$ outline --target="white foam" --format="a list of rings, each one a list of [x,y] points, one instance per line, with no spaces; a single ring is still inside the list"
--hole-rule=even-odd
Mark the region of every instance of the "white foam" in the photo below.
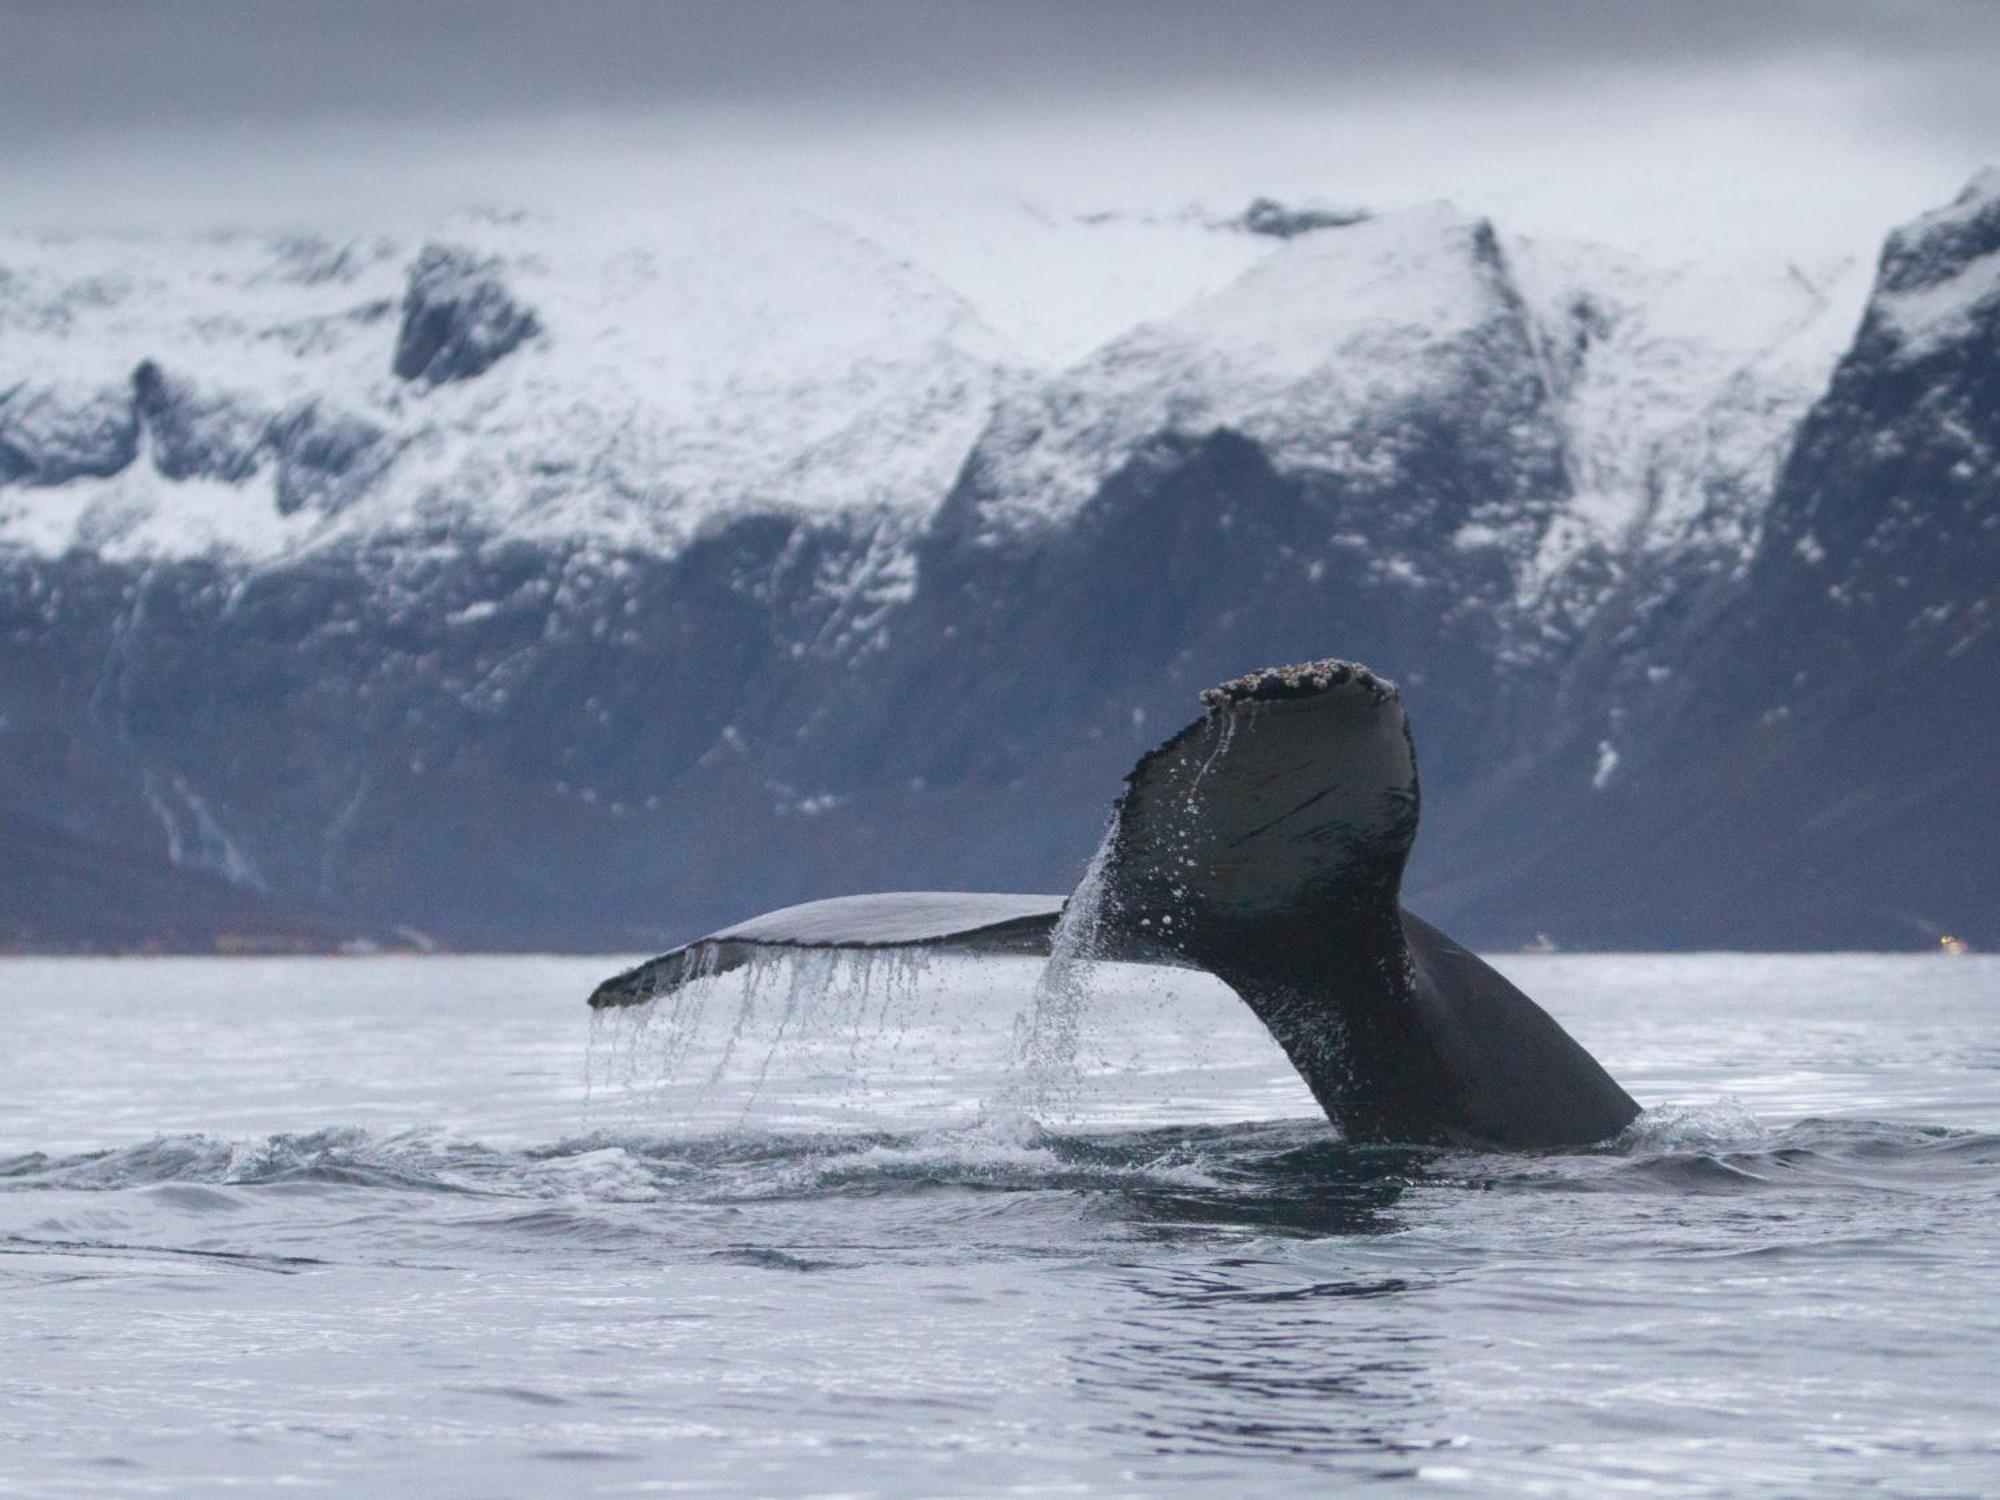
[[[1709,1101],[1690,1104],[1660,1104],[1644,1110],[1617,1139],[1619,1149],[1634,1153],[1729,1150],[1756,1147],[1767,1140],[1770,1132],[1741,1100],[1728,1096],[1719,1096]]]

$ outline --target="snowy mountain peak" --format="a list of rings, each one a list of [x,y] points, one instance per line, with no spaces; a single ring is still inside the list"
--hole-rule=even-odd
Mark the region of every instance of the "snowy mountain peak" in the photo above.
[[[967,302],[903,256],[817,216],[791,212],[700,226],[638,245],[529,217],[461,219],[424,247],[238,237],[4,241],[0,254],[0,540],[46,553],[81,545],[115,556],[226,553],[253,561],[386,532],[433,527],[672,550],[717,516],[742,510],[892,509],[922,516],[937,502],[1016,360]],[[370,476],[331,505],[307,503],[300,467]]]
[[[1904,358],[1918,358],[1966,334],[1976,319],[2000,307],[2000,167],[1982,170],[1951,204],[1928,213],[1893,232],[1885,245],[1878,275],[1874,322],[1899,340]]]
[[[1399,358],[1460,334],[1505,311],[1506,289],[1491,225],[1445,203],[1362,220],[1333,232],[1293,238],[1226,287],[1201,298],[1151,331],[1135,331],[1133,343],[1153,336],[1228,362],[1233,373],[1261,384],[1292,382],[1377,352]]]
[[[1851,304],[1838,279],[1785,267],[1663,269],[1603,248],[1518,241],[1445,202],[1371,214],[1259,199],[1246,214],[1052,215],[1015,202],[956,219],[923,202],[849,221],[781,207],[626,230],[495,211],[455,216],[422,242],[229,236],[0,241],[0,544],[49,554],[80,546],[112,557],[226,554],[251,562],[422,531],[671,552],[730,518],[753,513],[861,517],[906,537],[935,514],[963,472],[976,495],[974,530],[992,537],[1062,521],[1148,439],[1229,428],[1253,440],[1279,468],[1364,497],[1404,482],[1426,411],[1481,435],[1514,508],[1490,504],[1460,544],[1505,547],[1531,597],[1587,551],[1723,535],[1744,546],[1786,433],[1833,363]]]
[[[1399,411],[1464,380],[1470,361],[1511,356],[1528,371],[1526,330],[1490,225],[1447,204],[1432,204],[1284,240],[1229,283],[1107,343],[1081,363],[1001,406],[973,458],[971,471],[978,489],[976,532],[991,537],[1056,523],[1075,512],[1138,444],[1161,434],[1201,435],[1225,427],[1256,440],[1279,467],[1380,486],[1398,471]]]

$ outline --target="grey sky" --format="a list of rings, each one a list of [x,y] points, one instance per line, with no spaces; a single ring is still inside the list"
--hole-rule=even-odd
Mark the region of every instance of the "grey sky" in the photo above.
[[[1265,189],[1352,200],[1448,194],[1571,228],[1660,232],[1679,218],[1735,223],[1762,201],[1829,243],[1934,201],[1983,162],[2000,158],[2000,6],[1985,0],[1674,0],[1673,4],[1600,0],[1328,0],[1322,4],[1169,0],[744,0],[715,4],[591,0],[0,0],[0,197],[21,225],[420,216],[472,199],[611,201],[637,181],[663,191],[756,176],[778,192],[811,194],[837,182],[983,179],[1030,194],[1122,193],[1171,202]],[[1564,223],[1574,197],[1604,204]]]
[[[1725,65],[1801,55],[1915,62],[1922,76],[1972,74],[2000,57],[2000,20],[1989,0],[1810,0],[1683,0],[1655,4],[1596,0],[1321,0],[998,0],[980,5],[951,0],[535,0],[13,0],[0,59],[0,120],[16,143],[66,134],[186,124],[266,123],[316,115],[408,120],[738,103],[920,110],[1176,91],[1312,94],[1329,89],[1381,89],[1430,77],[1538,85],[1576,68],[1649,70]],[[1913,77],[1906,102],[1921,110],[1937,96]]]

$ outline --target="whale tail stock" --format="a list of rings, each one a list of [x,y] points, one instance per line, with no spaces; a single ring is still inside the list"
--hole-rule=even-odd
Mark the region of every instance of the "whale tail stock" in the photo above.
[[[1336,1126],[1353,1141],[1462,1142],[1529,1148],[1584,1145],[1613,1136],[1637,1115],[1637,1104],[1547,1014],[1484,962],[1400,906],[1401,875],[1418,828],[1420,793],[1414,750],[1396,686],[1355,664],[1330,660],[1252,673],[1204,693],[1205,714],[1138,762],[1117,805],[1106,862],[1095,957],[1203,968],[1230,985],[1272,1033]],[[591,1005],[639,1004],[701,976],[740,966],[758,949],[918,947],[969,953],[1046,953],[1063,905],[1060,897],[901,892],[808,903],[725,929],[604,982]]]

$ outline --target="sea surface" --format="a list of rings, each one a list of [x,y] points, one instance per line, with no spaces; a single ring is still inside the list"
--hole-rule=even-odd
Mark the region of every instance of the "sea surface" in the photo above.
[[[1989,1496],[2000,1492],[2000,960],[1979,957],[1535,956],[1498,959],[1649,1107],[1625,1139],[1588,1153],[1517,1155],[1344,1146],[1248,1013],[1211,981],[1103,967],[1080,992],[1053,996],[1030,962],[775,966],[715,981],[672,1004],[593,1018],[583,998],[619,959],[0,960],[0,1495],[219,1495],[1317,1496],[1382,1490],[1473,1495]]]

